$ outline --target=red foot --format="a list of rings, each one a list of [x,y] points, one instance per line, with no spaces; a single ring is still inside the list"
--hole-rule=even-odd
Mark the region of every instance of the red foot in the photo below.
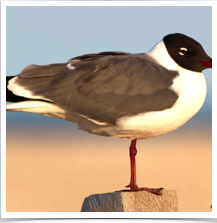
[[[135,184],[132,188],[131,185],[130,184],[125,187],[130,187],[132,192],[141,191],[147,191],[157,195],[162,195],[162,189],[165,189],[163,188],[148,188],[146,187],[140,188],[136,185]]]

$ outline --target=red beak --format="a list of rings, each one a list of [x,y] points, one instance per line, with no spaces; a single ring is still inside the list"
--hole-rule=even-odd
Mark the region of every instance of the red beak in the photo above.
[[[209,61],[199,61],[202,65],[203,67],[208,68],[212,68],[212,59],[211,57]]]

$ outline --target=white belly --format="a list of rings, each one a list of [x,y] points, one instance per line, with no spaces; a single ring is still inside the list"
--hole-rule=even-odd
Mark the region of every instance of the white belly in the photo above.
[[[132,117],[124,117],[119,119],[117,123],[119,129],[121,134],[127,138],[149,138],[153,137],[167,133],[176,129],[185,123],[200,110],[205,100],[206,94],[206,84],[204,76],[202,73],[192,72],[182,68],[180,68],[180,75],[174,80],[174,84],[172,85],[172,89],[176,91],[180,95],[177,101],[171,109],[167,109],[163,111],[151,112],[145,113]],[[129,137],[126,136],[129,134],[124,134],[124,132],[130,132]]]

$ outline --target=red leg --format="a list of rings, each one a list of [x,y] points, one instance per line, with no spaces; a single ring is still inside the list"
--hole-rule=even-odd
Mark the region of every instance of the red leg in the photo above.
[[[136,162],[135,157],[137,153],[136,145],[137,139],[135,139],[131,141],[130,150],[130,155],[131,171],[131,180],[129,185],[125,187],[130,187],[131,189],[131,191],[135,191],[138,190],[138,187],[136,183]]]
[[[163,193],[160,191],[164,188],[149,188],[145,187],[143,188],[139,188],[136,183],[136,161],[135,157],[137,153],[136,145],[137,139],[135,139],[131,141],[130,150],[130,155],[131,171],[131,179],[130,184],[125,187],[130,187],[132,192],[139,191],[143,190],[151,192],[157,195],[161,195]]]

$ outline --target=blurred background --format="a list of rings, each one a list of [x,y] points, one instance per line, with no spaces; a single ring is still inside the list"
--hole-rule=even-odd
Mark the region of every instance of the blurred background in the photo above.
[[[77,129],[76,125],[67,121],[50,118],[35,114],[6,112],[6,149],[7,155],[6,162],[7,212],[80,212],[84,198],[92,194],[111,192],[124,189],[130,179],[130,171],[129,150],[130,140],[103,137],[92,135]],[[7,76],[17,75],[24,66],[31,64],[46,64],[64,62],[73,57],[84,54],[106,51],[121,51],[133,53],[139,53],[148,51],[167,34],[177,32],[185,34],[200,42],[209,56],[212,57],[212,8],[199,6],[189,7],[96,7],[23,7],[7,6],[6,13],[7,18],[6,22],[7,40],[6,46]],[[138,151],[137,162],[137,181],[139,186],[154,187],[161,187],[178,191],[179,211],[184,212],[211,212],[212,200],[212,72],[211,69],[203,71],[207,82],[207,96],[203,108],[189,122],[175,131],[163,136],[146,140],[139,140],[137,146]]]

